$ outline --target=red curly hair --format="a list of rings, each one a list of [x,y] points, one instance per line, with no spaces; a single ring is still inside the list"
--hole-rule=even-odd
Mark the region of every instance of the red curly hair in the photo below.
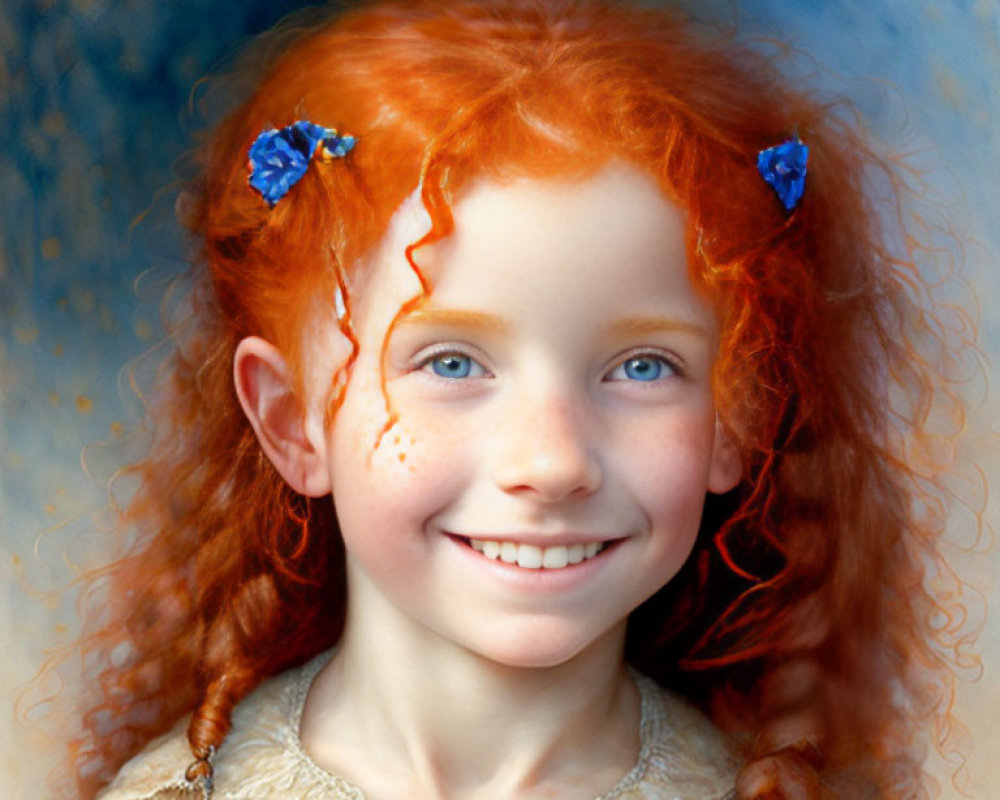
[[[261,681],[336,644],[345,609],[344,555],[330,498],[308,499],[290,491],[266,459],[239,407],[230,376],[234,348],[247,335],[262,335],[282,349],[302,381],[301,339],[320,302],[331,315],[337,287],[363,266],[394,210],[418,185],[433,222],[431,240],[449,234],[454,200],[474,178],[583,177],[614,159],[640,168],[685,210],[691,275],[717,305],[722,335],[715,382],[719,414],[743,455],[743,483],[727,496],[710,499],[694,554],[680,574],[630,619],[626,656],[639,668],[698,703],[743,745],[747,762],[738,785],[740,797],[924,797],[927,791],[913,737],[918,722],[949,720],[953,677],[939,646],[955,629],[930,625],[948,606],[926,589],[925,570],[944,566],[935,544],[945,522],[937,476],[952,440],[930,429],[931,412],[942,404],[956,422],[962,413],[936,365],[945,337],[915,264],[920,248],[901,232],[895,168],[873,156],[844,107],[816,101],[789,85],[765,56],[668,13],[591,0],[392,0],[285,26],[253,53],[254,91],[209,134],[184,217],[203,248],[193,283],[197,326],[180,335],[150,410],[161,427],[149,459],[129,468],[139,487],[123,516],[122,529],[133,532],[127,553],[91,579],[91,598],[102,607],[80,642],[86,666],[100,675],[73,755],[83,798],[89,798],[145,743],[191,712],[188,735],[194,756],[202,759],[227,736],[233,706]],[[273,210],[247,184],[247,150],[259,131],[302,118],[357,135],[359,143],[348,157],[330,166],[315,165]],[[798,209],[787,215],[755,169],[757,151],[797,134],[810,148],[808,187]]]

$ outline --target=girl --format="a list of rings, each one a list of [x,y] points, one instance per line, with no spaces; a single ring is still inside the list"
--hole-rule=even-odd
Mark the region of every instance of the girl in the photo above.
[[[942,525],[936,476],[947,438],[930,432],[930,413],[948,393],[931,352],[946,345],[914,263],[915,244],[896,227],[895,174],[872,155],[844,112],[788,86],[765,59],[670,15],[588,0],[388,1],[286,27],[254,55],[255,89],[211,134],[184,218],[203,245],[193,293],[198,331],[180,338],[154,409],[164,424],[123,523],[138,532],[130,549],[102,575],[106,608],[81,645],[101,676],[74,755],[82,796],[113,800],[215,798],[905,798],[923,796],[917,723],[947,720],[952,677],[936,646],[933,613],[951,611],[924,587]]]

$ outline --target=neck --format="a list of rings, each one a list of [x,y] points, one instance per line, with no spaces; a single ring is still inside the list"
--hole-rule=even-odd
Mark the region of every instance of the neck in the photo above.
[[[373,800],[383,797],[580,797],[584,789],[592,796],[610,788],[632,767],[638,755],[638,694],[623,663],[624,624],[613,629],[564,662],[554,666],[524,667],[500,664],[429,630],[388,604],[383,598],[354,585],[347,626],[336,656],[317,678],[303,711],[302,742],[321,765],[359,786]]]

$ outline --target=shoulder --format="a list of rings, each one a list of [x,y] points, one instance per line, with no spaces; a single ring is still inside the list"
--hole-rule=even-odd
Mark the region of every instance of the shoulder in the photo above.
[[[303,696],[323,657],[265,682],[238,705],[233,714],[233,727],[215,758],[215,800],[240,800],[258,796],[263,783],[281,783],[286,775],[298,771],[292,744],[297,741],[297,717]],[[113,782],[98,796],[98,800],[201,800],[201,792],[185,780],[184,774],[193,759],[186,737],[188,718],[183,718],[171,731],[148,744],[144,750],[123,766]]]
[[[635,674],[642,699],[642,751],[636,771],[621,786],[622,791],[611,796],[618,800],[728,800],[734,796],[736,779],[741,763],[734,746],[710,720],[681,697],[661,687],[649,678]]]

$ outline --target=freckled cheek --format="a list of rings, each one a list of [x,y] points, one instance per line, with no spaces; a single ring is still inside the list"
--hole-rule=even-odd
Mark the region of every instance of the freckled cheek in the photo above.
[[[460,425],[449,425],[447,420],[436,420],[432,424],[402,410],[397,421],[382,434],[377,447],[372,432],[378,432],[377,415],[357,416],[353,420],[362,431],[349,429],[343,437],[334,437],[334,499],[346,546],[351,553],[369,567],[384,575],[402,575],[426,554],[427,524],[433,517],[458,499],[470,480],[468,442]]]

